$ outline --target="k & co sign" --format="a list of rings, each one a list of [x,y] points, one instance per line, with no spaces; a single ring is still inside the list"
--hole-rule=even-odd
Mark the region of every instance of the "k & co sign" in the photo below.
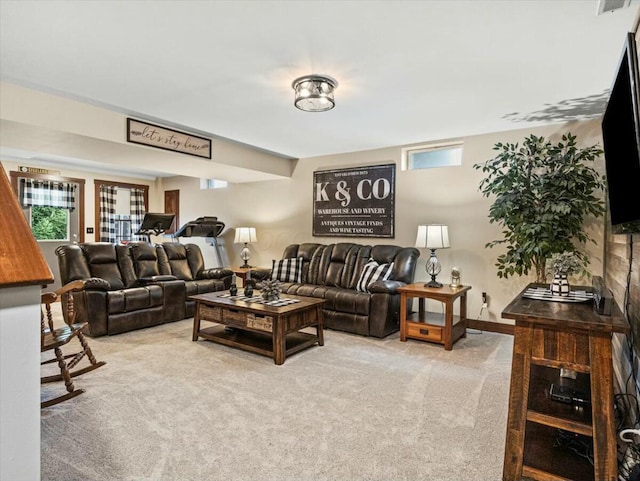
[[[395,181],[395,164],[321,171],[314,172],[313,236],[354,237],[394,237]]]

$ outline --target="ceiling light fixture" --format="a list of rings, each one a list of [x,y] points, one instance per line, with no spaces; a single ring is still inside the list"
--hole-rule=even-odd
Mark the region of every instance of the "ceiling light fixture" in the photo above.
[[[311,112],[320,112],[330,110],[335,106],[333,91],[338,87],[338,82],[330,76],[313,74],[297,78],[293,81],[292,86],[295,92],[295,96],[294,105],[301,110]]]

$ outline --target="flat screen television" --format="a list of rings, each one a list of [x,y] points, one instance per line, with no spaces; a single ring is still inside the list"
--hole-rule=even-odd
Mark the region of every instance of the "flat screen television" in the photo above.
[[[602,127],[610,217],[613,233],[640,233],[640,114],[639,110],[640,88],[639,63],[634,34],[628,32],[602,123]]]

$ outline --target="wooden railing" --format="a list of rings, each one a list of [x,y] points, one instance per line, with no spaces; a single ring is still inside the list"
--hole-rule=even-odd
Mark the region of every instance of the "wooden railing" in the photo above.
[[[33,235],[20,206],[18,200],[11,187],[2,163],[0,163],[0,288],[28,285],[49,284],[53,282],[54,278],[39,246]]]

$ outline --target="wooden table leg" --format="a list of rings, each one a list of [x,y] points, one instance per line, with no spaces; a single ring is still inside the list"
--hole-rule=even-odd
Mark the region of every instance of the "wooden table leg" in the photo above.
[[[445,350],[452,350],[453,342],[453,336],[452,332],[453,328],[453,301],[448,299],[445,303],[445,326],[443,336],[444,334],[444,342]]]
[[[615,417],[612,385],[613,375],[612,361],[611,334],[607,333],[591,333],[589,337],[591,400],[593,425],[594,467],[595,479],[605,481],[614,481],[618,479],[617,472],[616,441],[614,421]]]
[[[503,470],[503,481],[516,481],[522,478],[525,430],[527,411],[531,361],[533,328],[529,326],[525,327],[516,324],[515,328],[509,401],[509,406],[505,452]]]
[[[273,354],[275,365],[281,365],[284,363],[286,356],[286,345],[285,332],[283,324],[283,320],[279,317],[274,317],[272,332]]]
[[[460,321],[464,328],[462,336],[465,339],[467,335],[467,303],[466,292],[461,295],[460,300]]]
[[[199,307],[200,306],[199,302],[197,302],[195,307],[194,320],[193,332],[192,337],[192,341],[197,341],[200,328],[200,324]]]
[[[323,312],[322,307],[318,306],[316,309],[317,326],[316,326],[318,341],[319,346],[324,346],[323,323]]]
[[[402,342],[406,342],[406,332],[407,328],[406,321],[407,298],[405,293],[403,291],[400,295],[400,339]]]

